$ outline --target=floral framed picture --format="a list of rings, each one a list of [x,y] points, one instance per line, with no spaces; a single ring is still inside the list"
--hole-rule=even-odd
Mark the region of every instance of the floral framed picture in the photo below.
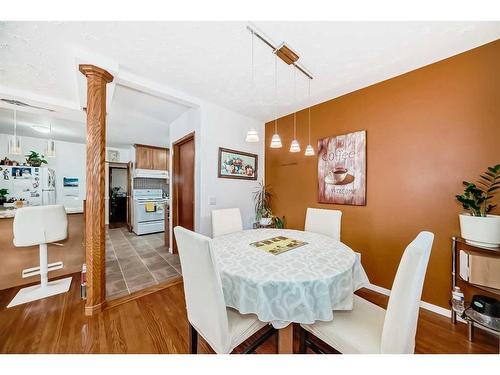
[[[219,148],[218,165],[218,177],[221,178],[255,180],[257,179],[258,161],[258,155],[250,153],[234,150],[223,148]]]

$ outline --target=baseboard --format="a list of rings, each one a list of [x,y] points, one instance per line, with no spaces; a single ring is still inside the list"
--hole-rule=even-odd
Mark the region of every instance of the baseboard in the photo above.
[[[421,301],[420,305],[422,308],[427,310],[449,318],[451,318],[451,310],[423,301]],[[366,288],[375,292],[388,296],[390,296],[390,290],[379,286],[374,284],[369,284]],[[459,318],[457,320],[462,322],[466,322]]]

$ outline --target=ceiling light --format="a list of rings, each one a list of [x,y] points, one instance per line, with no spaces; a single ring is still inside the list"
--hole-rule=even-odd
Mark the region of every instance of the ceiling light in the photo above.
[[[308,112],[308,144],[305,151],[305,156],[313,156],[314,154],[314,150],[311,144],[310,138],[311,130],[311,109],[310,92],[311,82],[309,79],[308,92],[309,105]]]
[[[17,112],[18,111],[14,110],[14,134],[10,137],[8,145],[8,154],[14,155],[18,155],[22,154],[22,152],[20,144],[20,139],[17,135]]]
[[[32,125],[31,128],[36,131],[40,133],[42,133],[46,134],[50,133],[50,128],[44,125]]]
[[[294,139],[291,144],[289,151],[289,152],[296,153],[301,151],[300,146],[297,140],[295,139]]]
[[[248,130],[246,137],[246,142],[259,142],[259,138],[257,130],[254,128],[252,128]]]
[[[282,144],[280,136],[278,134],[274,134],[272,137],[270,147],[273,148],[281,148],[282,146]]]
[[[56,155],[56,151],[55,140],[53,139],[51,123],[49,126],[49,129],[51,137],[52,138],[47,141],[47,146],[46,155],[44,156],[51,157],[55,157]]]

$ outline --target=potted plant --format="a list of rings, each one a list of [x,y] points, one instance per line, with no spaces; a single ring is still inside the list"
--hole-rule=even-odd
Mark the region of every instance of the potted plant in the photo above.
[[[256,219],[262,226],[267,226],[272,224],[272,213],[270,204],[272,196],[272,192],[270,191],[270,187],[259,182],[259,188],[254,193]]]
[[[7,202],[7,198],[5,197],[8,195],[8,191],[9,190],[1,188],[3,189],[0,189],[0,206],[2,206]]]
[[[476,184],[465,181],[462,182],[465,187],[463,194],[456,195],[456,199],[461,203],[463,208],[469,212],[465,213],[459,215],[460,221],[461,235],[469,244],[493,248],[498,248],[500,244],[500,216],[489,214],[496,206],[493,202],[493,198],[500,186],[500,163],[492,167],[488,167],[487,171],[482,175]]]
[[[35,167],[39,167],[43,164],[47,164],[47,162],[44,158],[44,156],[34,151],[30,151],[30,154],[26,155],[26,161],[28,165]]]

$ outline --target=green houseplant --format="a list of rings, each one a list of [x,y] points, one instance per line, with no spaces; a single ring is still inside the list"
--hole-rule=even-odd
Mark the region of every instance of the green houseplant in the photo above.
[[[3,205],[7,200],[6,196],[8,195],[8,191],[9,190],[1,188],[3,189],[0,189],[0,206],[4,206]]]
[[[47,162],[44,158],[44,156],[36,152],[31,150],[30,153],[31,154],[26,155],[26,161],[28,165],[35,167],[39,167],[43,164],[47,164]]]
[[[459,216],[460,220],[461,236],[468,242],[472,244],[486,247],[497,248],[500,244],[500,216],[489,214],[497,205],[492,202],[500,186],[500,164],[498,164],[489,168],[481,175],[477,183],[462,181],[465,187],[464,192],[460,195],[456,195],[456,198],[467,212]]]
[[[276,228],[283,229],[285,223],[283,218],[273,215],[271,207],[271,200],[273,197],[273,193],[269,185],[265,185],[260,182],[258,188],[258,190],[254,191],[254,198],[255,206],[256,220],[262,225],[268,226],[269,225],[274,224]]]

